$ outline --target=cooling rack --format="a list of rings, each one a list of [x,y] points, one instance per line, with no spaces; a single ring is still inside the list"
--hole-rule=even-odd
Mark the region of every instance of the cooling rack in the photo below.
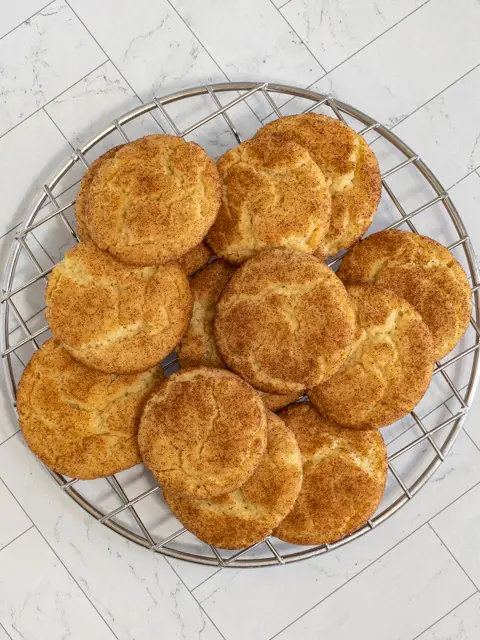
[[[377,512],[366,525],[353,534],[334,544],[306,547],[293,546],[272,538],[236,552],[229,552],[204,544],[183,528],[166,507],[159,488],[143,464],[106,479],[82,481],[49,471],[62,490],[101,523],[130,540],[158,553],[207,565],[245,567],[285,564],[329,552],[372,530],[395,514],[393,525],[401,526],[402,512],[407,514],[409,501],[424,487],[429,490],[428,480],[445,459],[461,428],[473,399],[478,380],[478,351],[480,344],[478,298],[480,285],[478,268],[468,233],[448,193],[419,156],[390,130],[359,110],[332,97],[299,88],[269,83],[237,82],[195,87],[157,98],[120,116],[75,152],[45,185],[17,231],[4,267],[1,319],[1,349],[6,382],[14,404],[18,380],[28,359],[50,335],[44,313],[44,288],[52,268],[78,239],[75,232],[74,201],[82,173],[96,157],[112,146],[147,134],[162,131],[198,141],[213,157],[254,134],[263,123],[292,113],[321,112],[340,119],[361,133],[376,153],[382,172],[382,198],[370,232],[388,228],[403,228],[431,236],[449,247],[464,267],[471,283],[474,305],[474,313],[467,333],[454,351],[436,365],[430,389],[413,413],[383,431],[389,454],[389,472],[384,498]],[[179,367],[174,353],[163,363],[167,376]],[[341,256],[329,261],[333,269],[339,264]]]

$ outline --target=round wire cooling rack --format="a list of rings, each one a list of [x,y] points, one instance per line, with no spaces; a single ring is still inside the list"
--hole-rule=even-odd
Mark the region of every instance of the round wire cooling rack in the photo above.
[[[322,112],[342,120],[365,136],[378,157],[382,174],[382,198],[370,232],[401,227],[428,235],[447,245],[468,272],[474,298],[474,316],[462,341],[442,362],[437,362],[428,392],[412,414],[382,431],[389,451],[389,472],[384,498],[377,512],[366,525],[351,535],[331,545],[297,547],[272,538],[236,552],[227,552],[202,543],[182,527],[166,507],[157,483],[142,465],[105,479],[82,481],[49,471],[62,490],[99,521],[128,539],[164,555],[208,565],[246,567],[282,564],[316,556],[339,547],[371,530],[397,512],[422,488],[444,460],[460,430],[473,399],[479,376],[478,351],[480,345],[479,274],[474,252],[466,229],[448,193],[418,155],[390,130],[355,108],[326,95],[294,87],[267,83],[238,82],[195,87],[157,98],[122,115],[75,152],[43,188],[16,234],[5,266],[1,311],[1,346],[6,382],[14,404],[18,380],[26,363],[36,349],[50,336],[44,313],[44,290],[48,275],[67,249],[77,241],[73,208],[81,174],[93,159],[112,146],[150,133],[163,131],[197,141],[213,155],[217,155],[252,135],[264,122],[293,113]],[[167,376],[179,367],[173,353],[163,364]],[[333,269],[342,258],[338,257],[329,262]]]

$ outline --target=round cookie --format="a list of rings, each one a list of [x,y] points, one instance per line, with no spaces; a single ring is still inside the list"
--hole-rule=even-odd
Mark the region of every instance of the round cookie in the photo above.
[[[432,334],[436,360],[440,359],[453,349],[465,332],[468,326],[472,310],[470,286],[465,272],[447,248],[430,238],[409,232],[397,230],[387,230],[369,236],[352,249],[344,259],[337,273],[344,282],[353,284],[362,283],[374,284],[390,290],[410,302],[422,316]]]
[[[144,462],[159,483],[168,490],[192,497],[205,499],[232,492],[246,482],[260,462],[266,448],[266,411],[258,394],[246,383],[235,375],[224,370],[203,367],[182,370],[173,374],[164,380],[146,404],[141,420],[138,437],[141,454]]]
[[[216,260],[207,266],[190,280],[190,285],[193,298],[193,309],[190,323],[177,349],[180,367],[186,367],[202,365],[220,368],[225,368],[224,362],[216,346],[213,336],[213,322],[218,299],[225,286],[236,269],[223,260]]]
[[[83,176],[75,203],[75,213],[77,224],[77,235],[81,241],[86,241],[90,239],[90,235],[88,231],[86,216],[86,212],[88,205],[88,200],[90,191],[90,187],[95,176],[101,166],[108,160],[114,157],[116,153],[123,145],[119,145],[109,150],[95,160],[87,170]]]
[[[202,242],[178,259],[178,262],[188,276],[191,276],[204,267],[213,256],[213,254],[209,247],[203,242]]]
[[[388,464],[386,447],[379,431],[355,431],[343,429],[328,419],[319,415],[310,403],[300,403],[286,409],[279,414],[296,438],[303,458],[303,481],[300,494],[292,510],[274,531],[273,535],[286,542],[304,545],[333,543],[352,533],[364,525],[375,512],[381,500],[386,482]]]
[[[87,480],[115,474],[136,464],[141,461],[137,441],[137,434],[141,411],[148,396],[162,376],[161,365],[142,373],[123,376],[102,373],[86,367],[72,358],[56,339],[50,339],[36,352],[23,372],[17,395],[17,406],[20,425],[25,439],[31,450],[48,466],[57,472],[68,476]]]
[[[338,120],[321,114],[310,113],[283,117],[268,124],[258,131],[255,137],[262,140],[274,134],[280,134],[305,147],[322,171],[325,176],[332,200],[332,211],[330,227],[317,252],[318,257],[325,258],[351,246],[363,235],[370,225],[381,196],[381,178],[377,160],[365,140],[355,131]]]
[[[47,319],[53,334],[76,359],[93,368],[109,373],[130,373],[149,369],[163,359],[178,343],[189,323],[192,306],[192,299],[187,278],[181,267],[176,263],[169,263],[163,266],[138,268],[122,264],[90,243],[80,243],[66,254],[64,260],[53,269],[46,291]]]
[[[293,250],[277,248],[263,251],[240,266],[225,287],[218,302],[214,323],[214,337],[222,357],[229,367],[247,380],[254,387],[270,393],[282,394],[293,393],[302,394],[306,387],[314,386],[335,373],[349,353],[355,337],[355,317],[344,286],[332,271],[313,256]]]
[[[190,283],[193,299],[193,310],[190,324],[181,341],[177,350],[180,367],[185,367],[202,365],[220,368],[227,368],[217,348],[213,334],[213,322],[218,299],[226,284],[236,269],[223,260],[219,259],[208,265],[201,273],[193,277]],[[284,395],[270,394],[259,391],[266,407],[272,411],[277,411],[298,399],[300,394],[296,393]]]
[[[80,240],[84,242],[91,240],[87,225],[86,214],[91,183],[99,168],[104,162],[115,155],[116,151],[125,145],[120,145],[111,149],[95,160],[83,176],[82,180],[75,204],[75,212],[77,224],[77,234]],[[179,264],[184,270],[188,276],[192,275],[207,263],[214,254],[204,242],[201,243],[189,251],[178,259]]]
[[[235,264],[240,263],[267,247],[287,247],[310,253],[314,253],[329,229],[331,214],[331,199],[323,173],[305,148],[290,140],[277,136],[273,136],[263,139],[251,139],[228,151],[216,162],[223,188],[222,202],[218,216],[207,237],[207,241],[217,255]]]
[[[267,412],[267,447],[263,457],[253,474],[242,486],[235,491],[219,497],[200,500],[179,495],[170,491],[164,491],[165,500],[177,519],[200,539],[208,544],[227,549],[243,548],[264,540],[291,510],[300,491],[302,482],[302,458],[294,436],[279,417],[272,413]]]
[[[336,374],[308,392],[310,400],[321,413],[328,416],[341,426],[353,429],[376,429],[389,425],[413,410],[423,396],[429,385],[433,370],[434,359],[432,339],[430,332],[420,315],[407,301],[384,289],[367,285],[350,285],[347,290],[356,315],[358,330],[356,342],[349,356]]]
[[[220,185],[216,166],[201,147],[195,143],[186,141],[179,137],[166,135],[151,135],[126,144],[98,167],[90,186],[86,216],[90,236],[98,247],[126,263],[142,266],[160,264],[179,258],[201,242],[216,218],[220,204]]]

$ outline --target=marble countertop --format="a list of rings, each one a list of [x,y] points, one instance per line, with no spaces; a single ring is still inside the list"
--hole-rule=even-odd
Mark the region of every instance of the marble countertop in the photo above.
[[[467,226],[475,248],[480,251],[480,3],[476,0],[356,0],[202,0],[53,0],[3,1],[0,16],[0,257],[3,261],[32,197],[65,157],[119,114],[163,93],[194,85],[231,80],[266,80],[312,88],[334,95],[376,117],[412,145],[447,187]],[[2,385],[0,408],[0,640],[86,640],[147,640],[151,639],[254,640],[344,640],[352,638],[375,640],[479,640],[480,628],[480,399],[475,402],[453,449],[424,490],[383,525],[353,543],[318,558],[283,567],[250,570],[232,569],[214,570],[149,553],[98,524],[62,493],[23,443],[13,410]],[[267,106],[251,101],[249,114],[257,124],[269,117]],[[214,133],[209,151],[218,156],[228,143]],[[62,255],[57,243],[36,248],[57,259]],[[143,119],[139,133],[159,131],[157,121]],[[65,191],[74,198],[80,173]]]

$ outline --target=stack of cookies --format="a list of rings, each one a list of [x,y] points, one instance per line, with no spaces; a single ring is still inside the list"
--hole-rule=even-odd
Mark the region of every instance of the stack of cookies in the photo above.
[[[208,544],[232,550],[254,544],[272,534],[285,541],[301,545],[331,543],[357,530],[374,514],[382,497],[387,473],[387,454],[380,430],[413,410],[429,386],[435,361],[446,355],[464,335],[471,313],[471,294],[466,275],[449,251],[432,239],[394,229],[360,239],[370,225],[380,199],[381,179],[376,158],[362,137],[339,121],[319,114],[303,114],[274,121],[214,163],[199,145],[172,136],[155,134],[110,150],[94,162],[83,178],[75,207],[80,242],[52,272],[46,292],[47,317],[53,336],[34,356],[22,375],[17,398],[19,418],[26,441],[37,456],[53,470],[73,478],[92,479],[112,475],[143,461],[160,485],[167,504],[183,525]],[[181,370],[165,378],[160,362],[176,349]],[[349,249],[336,275],[322,260]]]

